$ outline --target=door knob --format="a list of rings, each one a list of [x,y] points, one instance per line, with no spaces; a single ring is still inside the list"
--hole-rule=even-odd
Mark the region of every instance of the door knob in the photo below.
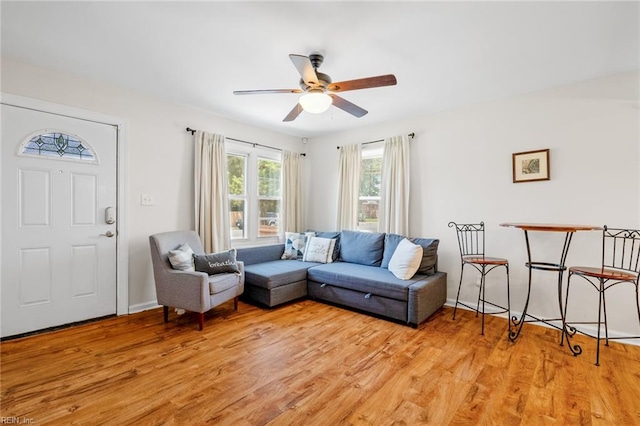
[[[115,234],[111,231],[110,230],[103,234],[100,234],[100,236],[113,237]]]

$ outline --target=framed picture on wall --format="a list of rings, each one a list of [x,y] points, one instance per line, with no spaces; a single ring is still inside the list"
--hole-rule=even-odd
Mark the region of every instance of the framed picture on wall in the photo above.
[[[549,157],[549,149],[541,150],[522,152],[512,154],[513,179],[513,183],[530,182],[535,181],[550,180]]]

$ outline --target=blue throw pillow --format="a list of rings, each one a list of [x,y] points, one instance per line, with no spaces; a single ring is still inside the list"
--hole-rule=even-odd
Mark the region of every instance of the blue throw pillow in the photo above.
[[[340,259],[345,262],[374,266],[380,266],[383,256],[385,234],[343,230],[340,239]]]
[[[423,258],[420,266],[416,274],[431,275],[438,271],[436,270],[437,256],[437,251],[439,244],[439,239],[415,238],[409,238],[409,241],[415,244],[422,246],[423,250]]]
[[[405,237],[397,234],[385,234],[383,258],[381,263],[381,267],[388,268],[389,262],[395,251],[398,245]]]

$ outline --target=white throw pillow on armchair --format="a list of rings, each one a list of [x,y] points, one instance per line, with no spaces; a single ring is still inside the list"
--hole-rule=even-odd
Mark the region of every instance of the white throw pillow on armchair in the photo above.
[[[194,271],[195,269],[193,259],[193,251],[190,246],[186,242],[174,250],[169,250],[168,258],[173,269],[185,271]]]

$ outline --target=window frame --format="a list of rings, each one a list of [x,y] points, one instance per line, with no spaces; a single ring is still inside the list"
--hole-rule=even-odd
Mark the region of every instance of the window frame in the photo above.
[[[361,152],[359,184],[360,185],[364,171],[363,162],[368,159],[375,158],[379,158],[382,160],[384,152],[384,144],[379,142],[377,143],[373,143],[362,147]],[[359,191],[358,198],[358,225],[357,229],[360,230],[372,231],[374,230],[361,228],[361,203],[368,201],[378,201],[378,220],[376,223],[375,232],[379,231],[379,211],[381,198],[380,195],[376,196],[363,196]],[[380,186],[382,183],[382,163],[381,161],[380,174]]]
[[[256,157],[255,171],[256,175],[256,195],[257,225],[256,238],[261,240],[265,238],[273,237],[273,235],[260,235],[260,230],[263,221],[269,221],[272,219],[278,222],[278,227],[275,236],[279,236],[281,233],[280,226],[281,222],[282,200],[282,160],[264,156],[259,153]],[[270,161],[278,163],[280,167],[280,174],[278,178],[279,184],[280,184],[277,195],[261,195],[259,189],[259,165],[260,161]],[[267,216],[260,216],[260,203],[263,201],[276,201],[279,207],[277,212],[267,212],[276,214],[275,218]]]
[[[81,164],[90,164],[101,165],[100,160],[96,151],[90,143],[78,135],[63,129],[54,128],[56,129],[41,129],[30,134],[21,142],[16,153],[17,156],[57,161],[74,162]],[[28,145],[37,137],[53,135],[54,134],[63,135],[78,142],[90,153],[92,158],[78,158],[74,156],[37,154],[30,152],[26,152]],[[52,153],[56,151],[47,151]]]
[[[242,234],[241,238],[233,238],[233,229],[234,223],[230,223],[231,231],[231,240],[243,240],[247,239],[247,223],[249,193],[248,190],[248,167],[249,159],[248,154],[233,152],[226,152],[227,164],[228,166],[228,158],[231,156],[244,158],[244,186],[242,194],[231,194],[227,189],[230,211],[231,213],[231,202],[235,200],[242,201],[244,205],[242,216],[243,223]],[[226,185],[229,185],[228,181]]]
[[[279,162],[281,166],[279,206],[282,210],[282,151],[256,147],[231,141],[226,141],[226,155],[237,155],[246,157],[245,184],[246,195],[244,223],[244,234],[243,238],[235,238],[231,239],[231,243],[232,247],[236,247],[262,245],[274,244],[280,242],[281,231],[272,236],[258,236],[260,219],[259,214],[258,175],[258,161],[260,158]],[[281,218],[281,211],[278,211],[278,217]],[[232,198],[231,194],[228,194],[230,202]]]

